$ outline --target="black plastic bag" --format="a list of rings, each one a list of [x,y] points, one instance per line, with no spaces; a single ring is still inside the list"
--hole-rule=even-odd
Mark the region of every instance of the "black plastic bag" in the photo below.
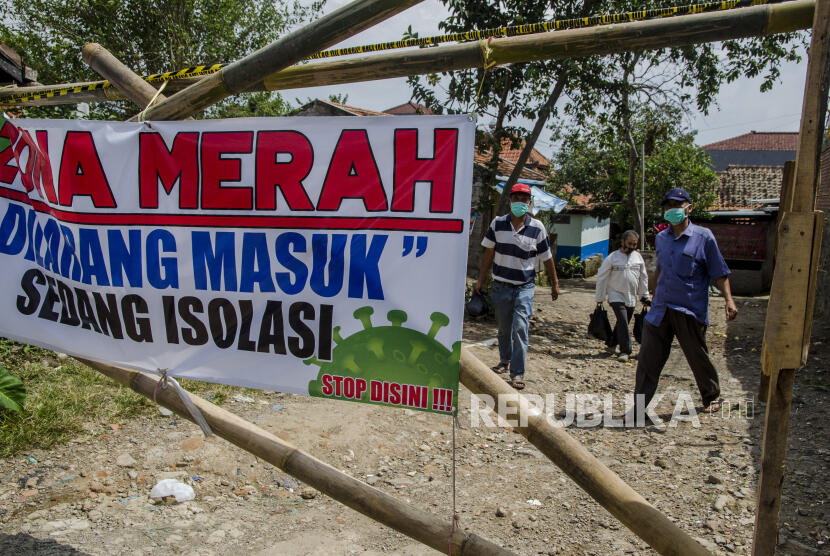
[[[607,314],[607,312],[602,305],[597,305],[595,311],[591,314],[588,329],[588,334],[601,341],[608,342],[612,335],[612,329]]]
[[[470,300],[466,304],[466,308],[469,315],[473,317],[479,317],[487,314],[489,310],[489,305],[484,294],[473,290]]]
[[[634,319],[634,324],[633,331],[634,337],[637,343],[640,344],[642,343],[642,336],[645,319],[648,312],[648,307],[644,305],[640,313],[635,314]]]

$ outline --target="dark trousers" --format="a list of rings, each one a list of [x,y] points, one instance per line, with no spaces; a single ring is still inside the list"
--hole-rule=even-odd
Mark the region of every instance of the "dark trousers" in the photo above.
[[[629,324],[634,312],[634,307],[627,307],[623,302],[610,302],[611,306],[616,318],[616,324],[612,336],[609,340],[608,347],[612,348],[619,345],[620,349],[620,353],[631,354],[632,352],[631,340],[629,332]]]
[[[720,393],[717,371],[711,361],[705,339],[706,325],[700,323],[691,315],[668,308],[660,326],[655,326],[646,321],[644,325],[643,334],[636,374],[635,394],[643,394],[645,405],[649,404],[655,393],[661,373],[669,356],[673,339],[676,336],[692,371],[705,407],[718,398]]]

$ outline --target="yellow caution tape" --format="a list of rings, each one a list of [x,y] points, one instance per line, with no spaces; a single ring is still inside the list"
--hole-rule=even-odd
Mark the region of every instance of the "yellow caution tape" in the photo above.
[[[358,46],[324,51],[315,54],[306,59],[313,60],[362,53],[413,47],[435,46],[442,43],[471,41],[499,37],[517,36],[565,29],[643,20],[647,19],[685,15],[759,5],[776,3],[781,0],[725,0],[673,7],[657,8],[614,14],[590,16],[490,29]],[[57,87],[38,92],[0,98],[0,104],[7,105],[106,88],[112,87],[110,81],[100,81],[73,87]],[[213,74],[229,64],[214,64],[194,66],[180,70],[144,76],[144,80],[150,83],[156,83]]]

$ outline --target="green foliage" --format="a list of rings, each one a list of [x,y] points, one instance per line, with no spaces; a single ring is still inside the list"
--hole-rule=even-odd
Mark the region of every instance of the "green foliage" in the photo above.
[[[306,5],[298,0],[275,2],[268,0],[248,0],[240,2],[225,0],[9,0],[0,9],[0,39],[22,55],[25,63],[38,71],[38,80],[43,83],[61,83],[101,79],[81,59],[81,49],[85,43],[98,42],[138,74],[147,74],[185,68],[193,65],[231,62],[268,44],[292,27],[318,15],[323,2],[318,0]],[[122,120],[140,110],[129,102],[96,103],[91,108],[90,118]],[[24,109],[24,117],[72,117],[72,106],[32,107]],[[208,116],[218,113],[209,111]]]
[[[118,384],[101,374],[70,358],[60,359],[54,352],[0,337],[0,366],[10,370],[26,384],[26,403],[19,412],[0,411],[0,457],[7,457],[23,451],[47,448],[80,436],[107,432],[107,423],[118,423],[138,415],[161,417],[150,400]],[[188,391],[207,398],[214,404],[220,405],[236,393],[253,394],[253,390],[190,380],[179,380],[180,385]]]
[[[631,119],[631,134],[636,145],[646,144],[645,172],[646,184],[646,220],[660,220],[660,202],[666,190],[681,186],[690,193],[697,217],[706,216],[706,209],[714,204],[717,175],[712,171],[710,156],[694,144],[694,133],[681,125],[682,117],[678,110],[669,108],[659,109],[643,106],[636,109]],[[630,159],[626,131],[622,125],[615,125],[607,120],[594,119],[583,124],[582,128],[574,128],[561,136],[561,148],[554,158],[555,174],[552,179],[555,186],[571,185],[575,193],[590,194],[606,214],[615,217],[625,229],[635,226],[629,208],[624,202],[628,194]],[[638,157],[635,161],[636,186],[634,190],[639,202],[641,174]]]
[[[0,408],[13,411],[19,412],[24,404],[26,396],[26,391],[24,385],[18,378],[13,376],[0,364]]]
[[[486,184],[493,184],[497,173],[498,155],[503,142],[510,142],[512,148],[519,148],[522,140],[529,132],[516,122],[521,118],[536,120],[559,76],[568,68],[579,68],[592,62],[588,59],[541,61],[515,64],[487,69],[477,68],[408,78],[413,98],[424,104],[437,113],[467,113],[475,111],[483,118],[491,121],[488,131],[478,130],[475,143],[482,151],[492,153],[484,180]],[[499,2],[488,0],[442,0],[450,11],[449,17],[438,25],[442,30],[449,33],[496,27],[519,25],[560,17],[574,17],[582,12],[585,3],[581,0],[558,0],[552,4],[538,0],[503,0]],[[410,31],[405,34],[405,38],[414,38],[418,35]],[[489,188],[484,188],[488,195],[492,193]]]
[[[572,255],[568,258],[560,258],[556,263],[557,274],[564,278],[569,278],[575,275],[584,273],[584,265],[578,256]]]
[[[212,118],[268,117],[286,115],[291,109],[289,104],[277,93],[264,91],[229,97],[217,103],[206,110],[206,116]]]

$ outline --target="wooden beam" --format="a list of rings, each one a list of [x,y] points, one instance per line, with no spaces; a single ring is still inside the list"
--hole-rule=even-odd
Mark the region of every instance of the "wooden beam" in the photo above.
[[[820,152],[824,134],[824,122],[830,85],[830,0],[817,2],[814,18],[792,192],[784,188],[781,200],[782,210],[776,266],[767,311],[762,360],[764,373],[770,376],[768,402],[765,419],[753,546],[753,556],[772,556],[775,552],[787,443],[789,419],[795,371],[807,361],[823,220],[821,211],[815,211],[817,189],[819,184]]]
[[[506,406],[517,409],[515,414],[519,424],[527,420],[527,427],[514,427],[515,431],[523,435],[584,490],[628,528],[660,554],[680,556],[706,555],[710,553],[657,509],[649,503],[563,429],[552,425],[541,411],[533,406],[466,349],[462,349],[460,364],[460,381],[475,394],[486,394],[496,400],[501,396],[508,396]]]
[[[191,401],[201,412],[215,434],[271,464],[347,506],[436,550],[446,553],[450,544],[453,555],[483,555],[504,556],[512,553],[479,536],[466,533],[457,526],[451,536],[450,518],[443,519],[408,505],[381,491],[352,477],[317,459],[286,441],[191,393]],[[154,392],[160,377],[79,358],[85,364],[149,399],[154,400],[188,420],[194,420],[172,387]]]
[[[520,37],[493,39],[494,57],[500,63],[515,63],[536,59],[550,59],[613,53],[627,49],[654,49],[786,32],[809,28],[812,23],[815,0],[799,0],[780,4],[766,5],[647,21],[617,24],[593,28],[557,31]],[[247,87],[244,91],[281,90],[359,82],[482,67],[483,61],[479,42],[364,56],[292,66]],[[72,92],[71,88],[80,89],[84,84],[67,84],[68,94],[28,101],[23,105],[60,104],[114,100],[124,98],[111,88]],[[43,92],[50,87],[26,87],[0,90],[0,100],[13,95]],[[167,91],[174,91],[197,82],[199,77],[168,82]]]
[[[287,35],[249,55],[200,80],[186,89],[173,95],[166,100],[150,108],[146,114],[146,120],[177,120],[190,116],[228,96],[248,90],[262,88],[263,79],[281,70],[401,12],[423,0],[354,0],[354,1]]]
[[[760,473],[759,486],[753,542],[753,556],[774,556],[778,533],[778,524],[785,467],[784,463],[786,453],[789,421],[795,373],[794,369],[774,370],[769,379],[770,388],[765,415],[765,424],[763,436],[763,453]]]

